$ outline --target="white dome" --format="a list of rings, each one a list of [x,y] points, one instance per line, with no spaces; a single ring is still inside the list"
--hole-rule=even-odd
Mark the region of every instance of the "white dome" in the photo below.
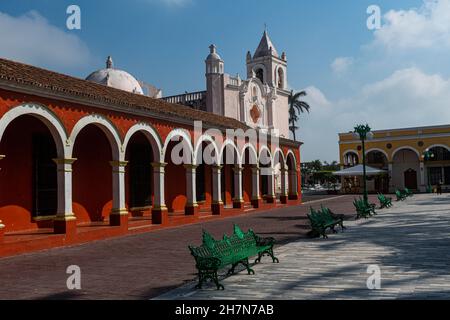
[[[143,90],[139,83],[132,75],[125,71],[113,68],[112,60],[111,57],[108,57],[107,64],[107,68],[96,71],[90,74],[86,79],[86,80],[118,89],[133,93],[143,94]]]
[[[206,60],[209,61],[214,60],[218,60],[222,61],[221,57],[217,54],[217,50],[215,45],[212,44],[209,48],[210,48],[210,53],[207,58]]]

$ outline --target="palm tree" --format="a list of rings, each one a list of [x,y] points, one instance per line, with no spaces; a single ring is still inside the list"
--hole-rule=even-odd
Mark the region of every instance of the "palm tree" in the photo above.
[[[299,114],[304,112],[306,110],[309,114],[310,108],[309,104],[301,100],[300,97],[304,97],[307,95],[306,91],[297,92],[295,95],[292,89],[288,101],[289,105],[289,124],[290,124],[289,128],[290,130],[293,134],[294,140],[296,140],[296,130],[299,128],[295,125],[299,119],[297,113]]]

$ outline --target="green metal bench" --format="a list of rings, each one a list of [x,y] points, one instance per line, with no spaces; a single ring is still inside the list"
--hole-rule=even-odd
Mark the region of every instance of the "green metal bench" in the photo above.
[[[196,267],[198,271],[199,282],[196,286],[196,289],[201,289],[204,282],[210,280],[214,282],[218,290],[224,290],[224,286],[218,282],[218,271],[230,265],[231,267],[226,275],[234,274],[236,268],[240,263],[244,266],[249,274],[255,274],[254,270],[250,268],[249,257],[258,256],[254,262],[258,264],[263,256],[270,256],[273,263],[279,263],[279,259],[275,257],[273,252],[274,238],[263,238],[258,236],[250,229],[245,233],[240,229],[238,225],[234,224],[234,232],[232,236],[224,235],[222,240],[216,240],[207,232],[203,230],[203,244],[199,247],[189,246],[189,249],[196,262]]]
[[[339,225],[341,228],[343,231],[345,228],[343,224],[343,217],[338,217],[334,216],[329,209],[324,207],[319,211],[314,210],[311,206],[310,210],[310,214],[307,215],[311,225],[312,231],[316,233],[324,238],[328,238],[326,232],[329,228],[333,233],[337,233],[334,226]]]
[[[367,219],[368,218],[376,213],[375,209],[376,205],[370,203],[366,204],[364,200],[360,198],[354,200],[353,204],[356,210],[357,214],[357,219],[363,218]]]
[[[405,188],[403,193],[405,193],[403,194],[407,197],[412,197],[414,194],[412,191],[407,188]]]
[[[384,195],[380,193],[378,195],[378,199],[380,203],[380,209],[387,208],[393,207],[392,206],[392,198],[389,198]]]
[[[399,190],[396,190],[395,192],[397,199],[397,201],[404,201],[406,199],[406,195]]]

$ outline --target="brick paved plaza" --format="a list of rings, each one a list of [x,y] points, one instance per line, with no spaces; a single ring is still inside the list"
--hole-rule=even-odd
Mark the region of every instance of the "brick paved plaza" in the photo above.
[[[317,200],[303,205],[180,227],[127,237],[105,240],[67,248],[61,248],[9,258],[0,259],[0,299],[206,299],[324,299],[347,298],[450,298],[450,254],[448,241],[450,234],[450,196],[418,195],[400,204],[395,201],[393,209],[379,211],[379,215],[369,220],[353,221],[352,195]],[[266,258],[263,263],[254,267],[256,275],[252,276],[242,273],[222,280],[227,290],[218,292],[209,284],[205,290],[193,291],[195,272],[194,261],[187,248],[187,244],[199,244],[203,227],[219,238],[224,233],[231,233],[233,221],[246,229],[250,227],[263,236],[272,236],[277,239],[276,254],[280,259],[280,264],[273,264]],[[346,232],[333,235],[327,240],[306,238],[308,229],[306,216],[309,206],[319,207],[322,203],[338,213],[345,213],[348,219]],[[70,265],[80,265],[82,276],[82,291],[69,291],[66,286],[66,268]],[[378,291],[369,291],[366,286],[367,275],[366,270],[369,264],[379,264],[382,274],[382,289]]]
[[[268,258],[261,264],[255,266],[256,276],[248,276],[246,272],[224,279],[225,291],[216,291],[211,286],[206,290],[193,291],[191,285],[172,291],[158,298],[161,299],[390,299],[450,299],[450,196],[418,195],[401,203],[395,202],[393,208],[380,211],[377,217],[370,220],[347,221],[348,230],[337,235],[330,235],[328,240],[317,239],[295,241],[277,249],[276,253],[281,263],[273,265]],[[378,265],[381,269],[381,290],[368,290],[366,282],[369,276],[367,269],[369,265]]]

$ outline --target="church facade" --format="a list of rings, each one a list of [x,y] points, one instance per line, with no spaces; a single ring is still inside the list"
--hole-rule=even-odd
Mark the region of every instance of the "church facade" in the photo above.
[[[286,55],[279,57],[266,32],[255,54],[247,57],[248,79],[232,78],[224,73],[224,64],[213,45],[206,61],[207,90],[196,103],[187,103],[188,96],[177,102],[175,97],[161,98],[161,91],[152,86],[146,96],[139,82],[127,72],[115,68],[110,57],[105,68],[94,72],[85,80],[0,58],[0,243],[0,247],[7,251],[9,244],[15,241],[16,251],[20,251],[22,241],[43,242],[42,233],[55,233],[52,241],[62,245],[96,238],[129,233],[135,230],[197,222],[204,218],[232,215],[300,203],[300,143],[288,139],[288,122],[286,80]],[[206,149],[212,161],[202,161]],[[238,134],[230,137],[229,130]],[[277,188],[276,171],[280,180]],[[177,161],[177,154],[183,161]]]
[[[276,131],[280,137],[289,138],[289,121],[288,98],[290,93],[287,89],[287,59],[284,51],[280,56],[265,30],[257,49],[253,55],[248,51],[246,59],[247,79],[241,79],[240,75],[232,76],[225,72],[225,63],[217,52],[216,45],[210,45],[210,53],[205,60],[206,68],[206,90],[192,93],[188,93],[164,98],[167,102],[179,103],[209,112],[238,120],[253,128],[268,131]]]

